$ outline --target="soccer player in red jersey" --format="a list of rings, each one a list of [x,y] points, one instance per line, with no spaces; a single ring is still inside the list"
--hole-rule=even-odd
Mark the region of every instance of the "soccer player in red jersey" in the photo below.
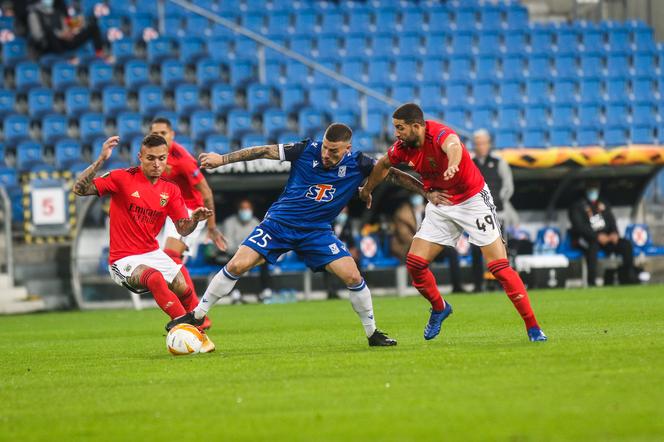
[[[370,208],[372,191],[387,175],[391,166],[403,163],[407,164],[421,175],[426,192],[443,192],[446,202],[438,205],[427,203],[424,220],[413,241],[406,259],[407,268],[415,287],[432,305],[430,318],[424,330],[424,339],[434,339],[439,334],[442,323],[452,312],[451,304],[445,302],[438,291],[437,283],[428,266],[445,247],[454,247],[463,230],[469,234],[470,242],[480,247],[489,269],[500,283],[525,323],[530,341],[545,341],[547,337],[540,328],[531,307],[527,291],[519,275],[509,264],[496,215],[492,197],[483,177],[456,133],[451,128],[431,120],[425,121],[422,110],[415,103],[401,105],[393,114],[393,123],[397,140],[375,166],[364,187],[360,188],[360,195]]]
[[[166,239],[164,245],[164,252],[178,264],[182,264],[181,271],[187,283],[194,293],[182,303],[188,311],[196,307],[198,299],[193,282],[185,265],[185,256],[194,253],[202,230],[207,226],[207,235],[221,251],[226,251],[225,239],[216,227],[215,209],[212,191],[198,166],[196,159],[182,146],[174,141],[175,133],[169,120],[165,118],[156,118],[151,123],[150,132],[163,137],[169,146],[167,163],[166,168],[162,176],[174,182],[179,188],[190,215],[196,208],[204,206],[209,209],[212,214],[206,221],[201,221],[190,235],[184,236],[180,235],[172,221],[167,218],[164,230]],[[209,328],[210,324],[208,319],[204,327]]]
[[[179,234],[185,236],[193,232],[200,221],[207,219],[211,214],[210,209],[203,207],[197,208],[189,215],[178,186],[161,176],[166,167],[168,152],[166,140],[159,135],[149,135],[143,139],[139,156],[140,166],[127,169],[115,169],[95,178],[96,173],[103,165],[119,142],[119,136],[109,137],[104,143],[100,154],[96,161],[78,176],[74,186],[74,193],[79,196],[94,195],[111,195],[110,214],[110,239],[109,272],[115,282],[135,292],[151,291],[159,307],[173,319],[188,312],[182,303],[193,295],[180,270],[181,265],[177,264],[159,248],[156,238],[163,226],[167,216],[173,220]],[[215,349],[209,338],[204,344],[204,353]]]

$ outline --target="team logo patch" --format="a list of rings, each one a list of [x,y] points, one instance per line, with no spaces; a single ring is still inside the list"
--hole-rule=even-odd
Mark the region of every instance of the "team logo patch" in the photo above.
[[[127,264],[124,269],[125,273],[130,273],[132,266],[129,264]]]
[[[340,253],[340,251],[337,245],[338,244],[333,243],[328,246],[331,252],[335,255]]]
[[[140,195],[138,191],[136,191],[132,193],[131,196],[136,198],[140,198]]]
[[[309,187],[305,196],[307,198],[312,199],[316,201],[323,202],[328,202],[332,200],[334,196],[336,189],[334,186],[327,184],[317,184]]]
[[[436,163],[434,158],[432,157],[427,157],[427,159],[431,168],[436,169],[438,168],[437,163]]]
[[[161,193],[160,196],[160,204],[162,207],[166,205],[168,201],[169,195],[168,193]]]
[[[338,177],[344,177],[346,176],[346,172],[347,166],[343,165],[344,166],[340,166],[338,170]]]
[[[315,167],[320,163],[316,160],[313,160],[312,167],[316,168]]]

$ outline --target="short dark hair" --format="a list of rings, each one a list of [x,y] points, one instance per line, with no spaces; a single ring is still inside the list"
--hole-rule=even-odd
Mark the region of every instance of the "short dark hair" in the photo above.
[[[155,134],[149,134],[143,138],[142,143],[141,145],[147,147],[147,148],[156,147],[163,145],[167,145],[167,142],[165,138],[159,135]]]
[[[424,124],[424,115],[422,110],[417,104],[413,103],[407,103],[397,108],[394,112],[392,116],[395,119],[402,120],[409,124],[419,123],[420,124]]]
[[[164,117],[156,117],[158,118],[154,118],[150,124],[150,126],[153,126],[155,124],[164,124],[170,129],[172,129],[172,125],[169,119]]]
[[[346,142],[351,140],[352,136],[352,130],[347,125],[340,123],[332,123],[327,129],[325,133],[325,139],[331,142]]]

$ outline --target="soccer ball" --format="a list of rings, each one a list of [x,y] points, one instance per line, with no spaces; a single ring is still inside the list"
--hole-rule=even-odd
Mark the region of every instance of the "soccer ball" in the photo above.
[[[166,339],[166,345],[168,350],[171,354],[176,356],[181,355],[187,355],[199,353],[204,339],[202,332],[192,325],[186,324],[179,324],[172,328],[168,333]]]

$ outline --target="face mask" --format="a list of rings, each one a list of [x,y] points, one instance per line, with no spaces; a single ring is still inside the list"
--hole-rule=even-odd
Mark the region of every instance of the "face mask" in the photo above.
[[[589,200],[595,202],[593,201],[597,201],[599,196],[599,190],[597,189],[589,189],[586,191],[586,195]]]
[[[253,215],[253,213],[251,209],[240,209],[238,212],[239,219],[243,222],[247,222],[252,219]]]
[[[55,0],[42,0],[42,5],[48,8],[52,8],[54,1]]]
[[[348,218],[348,214],[343,212],[338,214],[335,220],[336,223],[341,224],[345,224]]]
[[[424,203],[424,199],[422,195],[417,194],[410,196],[410,201],[413,206],[419,206],[423,204]]]

